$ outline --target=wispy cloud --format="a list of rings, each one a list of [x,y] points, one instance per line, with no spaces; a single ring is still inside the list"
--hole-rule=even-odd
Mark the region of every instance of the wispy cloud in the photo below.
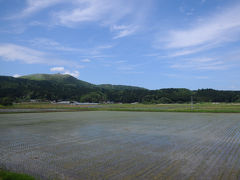
[[[50,70],[50,71],[55,72],[62,72],[66,69],[63,67],[52,67]]]
[[[14,74],[13,77],[17,78],[21,76],[21,75],[18,74]]]
[[[84,50],[85,53],[92,56],[92,57],[95,56],[102,56],[102,52],[108,49],[110,49],[114,47],[113,45],[109,44],[102,44],[104,45],[95,46],[97,47],[89,48]]]
[[[224,10],[213,15],[209,17],[205,17],[202,21],[196,24],[191,28],[186,29],[182,30],[174,30],[170,31],[168,37],[167,35],[166,41],[165,48],[179,48],[194,47],[209,44],[214,44],[226,42],[239,40],[240,38],[239,33],[240,35],[240,4],[239,4],[232,7]]]
[[[61,51],[66,51],[73,52],[75,51],[82,52],[83,50],[79,48],[74,48],[62,45],[62,44],[53,40],[45,38],[36,38],[31,40],[30,41],[31,45],[42,48],[47,49]]]
[[[123,66],[116,68],[119,70],[126,71],[130,71],[134,69],[132,66]]]
[[[68,74],[77,78],[78,78],[80,74],[78,70],[77,72],[76,70],[72,72],[67,70],[62,74]]]
[[[86,59],[90,58],[94,58],[109,57],[109,55],[104,54],[104,50],[105,51],[114,47],[114,45],[108,44],[104,44],[93,47],[83,48],[77,47],[73,47],[66,45],[63,44],[54,40],[46,38],[35,38],[33,39],[28,41],[26,41],[30,43],[30,45],[35,47],[38,48],[46,50],[66,52],[70,53],[74,53],[78,54],[83,57],[86,57]]]
[[[88,63],[92,61],[89,59],[84,59],[80,61],[86,63]]]
[[[114,1],[110,0],[80,0],[76,1],[69,1],[75,5],[71,9],[57,12],[55,15],[56,18],[60,24],[70,26],[77,24],[75,23],[90,22],[100,22],[104,24],[109,24],[113,23],[117,21],[129,13],[130,13],[131,10],[128,2],[124,0],[118,0]],[[121,9],[121,11],[118,10]]]
[[[77,78],[78,78],[80,74],[79,71],[75,70],[76,71],[70,71],[66,69],[63,67],[54,67],[50,68],[50,71],[53,72],[58,72],[62,74],[68,74]]]
[[[24,63],[31,64],[40,64],[57,65],[61,65],[74,66],[80,68],[84,67],[72,61],[59,59],[52,57],[51,55],[44,52],[32,49],[27,47],[14,44],[0,44],[0,56],[2,60],[9,61],[20,61]]]
[[[180,69],[198,70],[224,70],[229,68],[229,65],[225,65],[227,64],[223,61],[216,58],[212,58],[204,57],[203,58],[199,58],[183,59],[182,61],[175,63],[170,66],[171,68]]]
[[[113,37],[113,39],[117,39],[125,37],[130,35],[136,32],[138,28],[137,26],[131,25],[126,25],[128,26],[124,25],[120,25],[120,26],[115,25],[111,27],[111,30],[117,32],[117,35]]]
[[[119,72],[125,74],[140,74],[144,73],[142,68],[141,67],[145,65],[146,65],[146,63],[132,64],[127,63],[127,61],[116,61],[115,64],[115,66],[118,71]]]
[[[209,77],[207,76],[195,76],[196,79],[205,80],[205,79],[209,79]]]
[[[127,1],[129,0],[100,0],[102,1],[96,0],[26,0],[26,7],[21,12],[16,15],[10,17],[10,19],[14,19],[25,18],[33,15],[47,8],[52,7],[51,12],[46,16],[51,16],[52,21],[51,21],[53,25],[57,25],[71,27],[81,26],[84,23],[94,23],[104,27],[107,27],[115,33],[114,39],[125,37],[131,35],[136,32],[140,28],[133,24],[135,24],[139,22],[139,19],[144,19],[138,17],[140,13],[137,12],[139,11],[143,12],[143,8],[147,3],[142,0],[139,4],[139,0]],[[31,25],[42,25],[46,26],[48,24],[37,21],[32,21]],[[121,25],[123,20],[127,24],[132,24],[131,26],[125,26]],[[57,4],[62,4],[66,4],[66,6],[59,6],[59,8],[55,8]],[[64,8],[67,6],[68,8]],[[138,6],[138,8],[135,7]]]
[[[16,15],[9,17],[10,19],[15,18],[24,18],[32,15],[33,14],[38,12],[44,9],[52,6],[62,2],[66,0],[27,0],[26,3],[27,5],[25,9],[17,15]]]
[[[193,8],[189,9],[183,6],[180,6],[179,9],[180,12],[186,14],[184,15],[190,16],[194,14],[195,9]]]
[[[238,3],[231,7],[216,11],[212,15],[201,18],[201,20],[196,19],[196,23],[192,23],[192,26],[185,29],[177,30],[172,30],[167,33],[164,37],[159,37],[158,44],[154,47],[159,48],[163,48],[170,53],[166,57],[171,57],[186,56],[191,54],[195,54],[204,51],[208,51],[211,49],[216,48],[223,45],[240,40],[240,4]]]
[[[191,75],[192,76],[186,75],[185,75],[178,73],[180,74],[172,73],[164,73],[161,75],[168,77],[168,78],[181,79],[187,79],[192,78],[202,80],[209,79],[209,77],[207,76]]]
[[[175,61],[170,61],[170,67],[175,69],[190,70],[202,70],[206,71],[219,70],[226,70],[233,67],[240,64],[234,62],[236,58],[232,55],[224,53],[220,56],[216,55],[211,57],[202,57],[202,52],[208,53],[214,48],[222,47],[228,45],[233,42],[240,40],[240,4],[235,4],[234,6],[217,11],[212,14],[212,16],[201,18],[202,21],[196,20],[197,23],[193,23],[191,27],[185,29],[179,30],[172,30],[164,37],[164,41],[158,41],[157,48],[164,50],[162,54],[161,58],[173,58],[180,57]],[[204,75],[199,78],[196,79],[204,79],[205,77]],[[157,53],[155,56],[159,57],[161,53]],[[196,58],[197,56],[201,58]]]
[[[194,70],[227,70],[231,69],[238,68],[240,64],[239,61],[240,57],[240,53],[239,49],[231,49],[231,51],[226,51],[221,53],[221,55],[209,56],[204,56],[200,55],[200,57],[197,57],[196,55],[192,57],[186,57],[176,58],[176,60],[171,59],[173,60],[170,62],[171,66],[169,67],[177,69]]]
[[[120,60],[113,63],[120,64],[128,62],[124,60]]]
[[[100,50],[109,49],[110,49],[114,46],[112,45],[108,45],[110,44],[106,45],[97,46],[96,49]]]
[[[137,1],[115,0],[116,1],[108,0],[81,0],[79,1],[75,1],[75,7],[67,11],[62,11],[55,13],[55,17],[58,23],[65,26],[74,26],[86,22],[93,22],[98,23],[104,26],[110,27],[110,30],[117,34],[114,37],[114,39],[117,39],[131,35],[137,31],[137,25],[118,25],[120,20],[124,19],[126,16],[130,16],[135,14],[136,10],[135,6]]]
[[[22,46],[17,45],[13,44],[1,44],[0,47],[0,55],[4,60],[9,61],[16,61],[18,60],[29,64],[38,63],[43,63],[47,62],[47,59],[45,59],[45,53],[35,50]]]
[[[215,43],[211,44],[207,44],[202,46],[197,47],[183,48],[179,50],[174,51],[168,54],[166,57],[174,57],[185,56],[197,53],[202,51],[206,51],[214,47],[217,47],[217,44]]]

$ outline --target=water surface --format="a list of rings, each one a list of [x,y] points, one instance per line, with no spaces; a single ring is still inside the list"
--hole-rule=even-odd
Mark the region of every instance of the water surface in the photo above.
[[[4,167],[11,170],[27,173],[43,179],[51,179],[55,178],[64,179],[240,179],[240,114],[183,113],[145,112],[60,112],[56,113],[37,113],[15,114],[0,114],[0,167]]]

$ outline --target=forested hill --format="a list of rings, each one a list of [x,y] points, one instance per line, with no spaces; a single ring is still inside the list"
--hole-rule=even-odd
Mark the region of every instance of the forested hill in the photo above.
[[[65,84],[71,85],[69,84],[75,85],[87,87],[92,87],[96,85],[94,85],[84,81],[79,80],[76,78],[70,75],[66,74],[33,74],[31,75],[21,76],[21,77],[17,79],[21,79],[20,78],[31,80],[44,81],[48,81],[61,84]]]
[[[0,76],[0,101],[9,100],[17,102],[18,101],[24,101],[32,99],[47,100],[54,100],[58,101],[63,100],[71,100],[83,102],[107,102],[105,101],[128,103],[138,102],[147,103],[183,103],[190,102],[192,96],[195,102],[240,102],[240,91],[222,91],[210,89],[202,89],[194,91],[182,88],[174,88],[154,90],[149,90],[144,88],[132,86],[116,85],[106,84],[100,85],[96,85],[83,81],[77,79],[69,75],[55,74],[34,74],[32,75],[24,76],[17,78],[6,76]]]

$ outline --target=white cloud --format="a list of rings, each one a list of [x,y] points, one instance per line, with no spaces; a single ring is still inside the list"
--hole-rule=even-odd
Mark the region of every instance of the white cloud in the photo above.
[[[166,73],[161,74],[170,78],[184,79],[183,78],[185,79],[192,78],[203,80],[209,79],[209,77],[207,76],[198,76],[192,75],[192,76],[181,74]]]
[[[19,14],[9,18],[22,18],[30,16],[33,14],[38,12],[46,8],[50,7],[59,3],[63,2],[65,0],[27,0],[26,3],[27,3],[27,7],[21,12]]]
[[[79,71],[74,70],[76,71],[70,71],[66,69],[63,67],[53,67],[49,69],[51,70],[49,71],[54,72],[58,72],[62,74],[67,74],[72,76],[78,78],[80,74]]]
[[[120,26],[115,25],[111,27],[112,32],[113,31],[116,31],[117,33],[116,37],[115,35],[113,39],[116,39],[128,36],[136,32],[138,28],[137,26],[129,25],[128,26],[124,25],[120,25]]]
[[[14,74],[13,77],[17,78],[21,76],[21,75],[18,74]]]
[[[141,71],[144,69],[140,68],[145,65],[146,65],[146,63],[132,64],[125,63],[128,61],[117,61],[113,62],[113,63],[116,68],[117,71],[118,69],[118,72],[125,74],[141,74],[145,72]]]
[[[184,56],[189,57],[189,55],[194,55],[194,58],[189,58],[179,59],[175,62],[171,63],[171,68],[187,70],[226,70],[235,66],[239,66],[239,64],[236,60],[237,58],[233,55],[224,53],[221,57],[216,55],[215,58],[196,58],[196,54],[202,52],[210,51],[211,49],[221,47],[240,40],[240,4],[235,4],[235,6],[225,8],[220,11],[216,12],[211,16],[205,17],[200,20],[202,21],[196,20],[197,23],[193,23],[192,27],[180,30],[173,30],[168,33],[163,41],[158,41],[156,48],[160,48],[166,50],[168,54],[161,58],[168,58]],[[205,77],[198,78],[204,79]]]
[[[78,52],[84,51],[78,48],[74,48],[65,46],[61,44],[60,43],[50,39],[44,38],[37,38],[30,40],[30,43],[34,46],[43,48],[48,49],[62,51],[67,51],[72,52],[76,51],[80,51]]]
[[[209,77],[207,76],[197,76],[194,78],[199,79],[204,79],[202,80],[206,79],[209,79]]]
[[[66,4],[68,8],[62,7],[53,9],[51,13],[57,21],[58,22],[54,21],[58,24],[69,26],[84,22],[99,22],[102,24],[112,24],[121,19],[132,12],[137,1],[119,0],[100,0],[102,1],[96,0],[26,0],[26,6],[21,12],[14,16],[9,18],[25,18],[43,10],[50,7],[54,6],[58,4]]]
[[[101,45],[96,47],[96,49],[100,50],[109,49],[110,49],[114,46],[109,44],[110,45],[105,44],[107,45]]]
[[[128,62],[124,60],[120,60],[115,62],[115,63],[120,64]]]
[[[63,2],[68,2],[65,0],[26,0],[26,7],[20,12],[16,15],[11,16],[6,19],[12,19],[25,18],[30,16],[42,10]]]
[[[108,49],[110,49],[114,46],[113,45],[109,45],[106,44],[98,46],[91,48],[87,49],[86,48],[83,52],[89,56],[90,55],[92,57],[105,56],[107,55],[101,55],[102,52]]]
[[[175,57],[184,56],[197,53],[202,51],[211,49],[212,48],[217,46],[217,45],[213,43],[214,44],[209,44],[197,47],[189,48],[184,48],[180,50],[172,52],[168,55],[165,57]]]
[[[25,9],[21,12],[9,18],[25,18],[33,15],[38,12],[45,10],[46,8],[53,7],[50,13],[46,14],[46,16],[51,16],[51,22],[52,26],[57,25],[72,27],[82,25],[82,23],[96,23],[101,26],[110,28],[114,25],[124,22],[127,24],[138,24],[143,21],[146,16],[147,9],[151,3],[150,1],[146,2],[143,0],[134,0],[132,1],[124,0],[64,0],[26,0],[26,5]],[[139,29],[136,25],[134,27],[133,25],[128,28],[120,29],[116,32],[115,39],[131,35]],[[32,21],[31,25],[39,25],[48,26],[46,22]],[[57,8],[55,6],[59,4],[64,5]]]
[[[54,40],[48,39],[49,38],[44,38],[40,37],[42,38],[36,38],[28,41],[32,46],[43,49],[47,50],[51,50],[69,52],[78,53],[82,54],[79,56],[84,57],[98,58],[105,57],[110,57],[107,55],[102,54],[102,52],[113,47],[113,45],[109,44],[98,45],[98,46],[90,48],[86,48],[72,47],[64,45]],[[84,62],[83,60],[82,62]],[[89,61],[90,63],[90,60]]]
[[[93,22],[98,23],[104,26],[110,27],[111,31],[116,31],[117,35],[114,36],[114,39],[125,37],[131,35],[137,31],[137,26],[117,26],[118,22],[123,19],[127,16],[135,16],[137,9],[134,7],[137,5],[137,1],[117,0],[111,1],[113,0],[77,0],[79,1],[74,1],[75,5],[72,9],[66,11],[62,11],[55,13],[55,18],[57,23],[62,25],[71,27],[85,22]],[[134,19],[133,22],[137,22]],[[138,4],[143,4],[142,2]]]
[[[180,62],[175,63],[170,66],[171,68],[180,69],[200,70],[224,70],[229,68],[229,65],[226,65],[224,61],[215,58],[211,58],[205,57],[207,58],[199,58],[185,59]]]
[[[67,70],[68,71],[66,71],[62,74],[68,74],[77,78],[78,78],[80,74],[79,71],[75,71],[71,72]]]
[[[73,1],[69,1],[74,4],[73,8],[66,11],[61,11],[54,14],[56,18],[60,24],[69,26],[73,25],[77,23],[88,22],[95,22],[99,21],[104,24],[110,24],[117,21],[126,15],[131,12],[130,4],[128,1],[124,0],[114,0],[116,1],[108,0],[100,0],[102,1],[96,0],[77,0]]]
[[[192,8],[190,9],[183,6],[180,6],[179,9],[180,12],[186,14],[184,15],[190,16],[194,14],[195,10],[196,9]]]
[[[13,44],[0,44],[0,57],[7,61],[21,61],[29,64],[38,63],[46,63],[47,61],[44,56],[45,56],[45,53],[31,49],[26,47]]]
[[[63,72],[65,70],[64,67],[52,67],[50,70],[50,71],[55,72]]]
[[[218,12],[214,15],[210,17],[205,17],[201,22],[196,24],[191,28],[186,29],[182,30],[174,30],[170,31],[166,39],[165,46],[167,48],[179,48],[194,47],[209,44],[215,44],[239,40],[240,38],[240,5],[235,5],[237,6],[232,7],[221,12]]]
[[[200,70],[227,70],[231,68],[236,68],[240,66],[239,60],[240,58],[240,51],[237,49],[232,49],[230,52],[228,51],[222,53],[220,57],[220,55],[213,57],[200,57],[196,58],[196,56],[193,58],[188,58],[190,57],[184,58],[180,58],[182,59],[177,58],[175,62],[171,62],[172,65],[169,67],[177,69]]]
[[[80,61],[86,63],[88,63],[92,61],[89,59],[84,59]]]
[[[133,67],[129,66],[122,66],[117,68],[118,70],[129,71],[135,69]]]
[[[36,50],[26,47],[18,45],[12,44],[0,44],[0,57],[2,60],[9,61],[18,61],[29,64],[42,64],[55,65],[59,65],[74,66],[78,68],[82,68],[83,66],[76,63],[72,61],[57,59],[51,56],[51,55],[41,51]]]

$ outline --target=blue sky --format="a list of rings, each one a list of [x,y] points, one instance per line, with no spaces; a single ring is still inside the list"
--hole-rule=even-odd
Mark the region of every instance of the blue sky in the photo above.
[[[151,89],[170,88],[187,88],[191,89],[210,88],[228,90],[240,90],[240,4],[239,0],[127,0],[0,0],[0,75],[16,76],[38,73],[55,73],[70,74],[82,80],[97,84],[109,83],[140,86]]]

